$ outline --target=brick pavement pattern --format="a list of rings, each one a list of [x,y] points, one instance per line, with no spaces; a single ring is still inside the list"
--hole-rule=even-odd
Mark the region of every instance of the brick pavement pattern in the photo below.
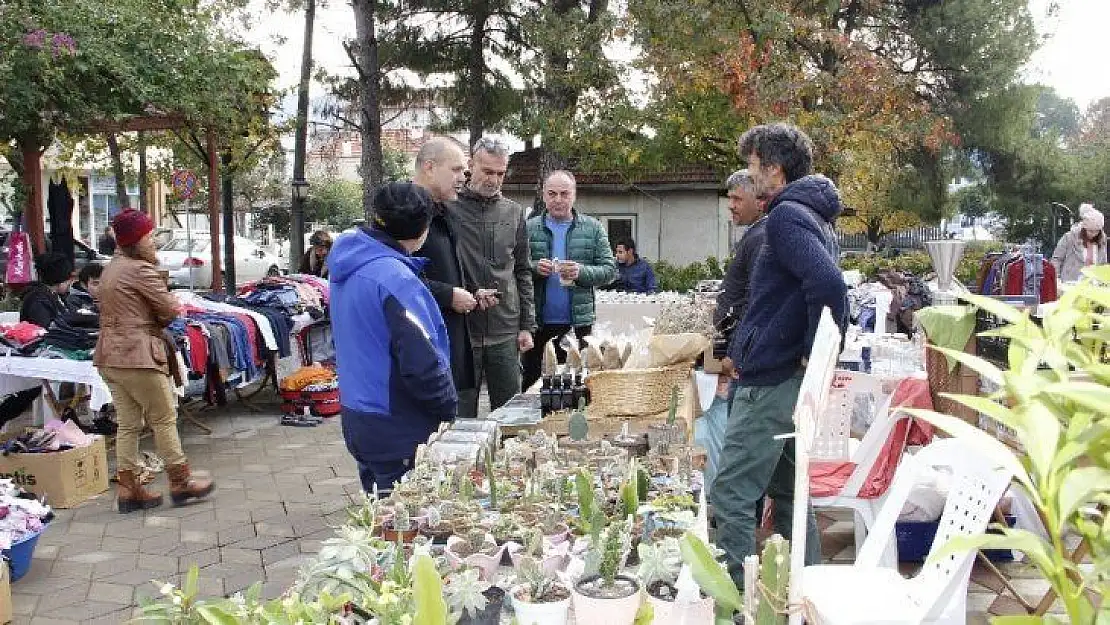
[[[57,510],[57,518],[40,539],[29,574],[13,585],[14,624],[55,625],[80,623],[115,624],[130,621],[141,598],[158,595],[152,580],[177,583],[193,563],[200,567],[201,596],[234,594],[261,580],[265,597],[277,597],[294,581],[299,567],[346,518],[345,511],[360,490],[356,468],[343,443],[338,418],[310,428],[280,426],[275,404],[263,405],[263,413],[250,413],[239,403],[204,415],[203,419],[215,431],[209,436],[186,424],[182,440],[192,466],[212,472],[218,485],[210,499],[180,508],[171,507],[164,473],[152,485],[166,495],[166,504],[157,509],[125,515],[116,513],[113,489],[73,510]],[[825,521],[825,558],[838,563],[851,563],[853,556],[851,521]],[[968,625],[986,624],[985,611],[995,597],[974,580],[968,602]],[[1028,567],[1016,563],[1004,568],[1017,578],[1017,586],[1030,597],[1040,595],[1047,585]],[[143,449],[153,448],[148,438]]]

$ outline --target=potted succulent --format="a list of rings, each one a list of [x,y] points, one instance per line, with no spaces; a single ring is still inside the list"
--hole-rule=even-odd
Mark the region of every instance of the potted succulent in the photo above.
[[[626,554],[625,524],[613,522],[605,532],[603,540],[592,549],[601,549],[598,574],[585,576],[574,585],[572,595],[577,625],[633,625],[641,602],[639,581],[631,577],[618,574],[620,565]]]
[[[553,545],[545,539],[542,532],[538,529],[533,529],[528,532],[527,542],[523,545],[515,543],[509,543],[509,549],[510,557],[514,567],[519,567],[520,561],[523,557],[529,557],[540,562],[541,566],[546,573],[554,575],[565,568],[569,557],[570,543],[564,542],[558,545]]]
[[[460,616],[456,625],[498,625],[505,596],[505,591],[480,579],[480,571],[472,568],[465,568],[452,574],[448,579],[444,589],[448,608]]]
[[[383,521],[382,535],[385,540],[392,542],[401,542],[405,544],[411,544],[412,540],[417,536],[419,529],[417,521],[410,516],[407,506],[403,503],[398,503],[393,509],[393,514],[392,518]]]
[[[712,599],[697,591],[697,587],[691,576],[687,581],[696,599],[688,603],[680,603],[676,601],[679,596],[679,579],[683,563],[680,544],[677,538],[667,538],[653,544],[639,544],[638,552],[640,562],[637,575],[646,592],[648,602],[652,607],[656,622],[663,623],[681,622],[696,623],[712,623],[714,612],[714,603]]]
[[[570,532],[568,525],[563,521],[563,514],[558,507],[550,506],[538,520],[538,528],[547,540],[556,545],[565,542]]]
[[[464,536],[452,535],[447,541],[447,545],[444,552],[448,562],[453,567],[468,565],[479,568],[481,572],[483,580],[493,580],[501,563],[506,546],[498,546],[490,534],[481,529],[473,529]]]
[[[438,506],[431,506],[425,510],[425,518],[424,522],[419,529],[420,534],[432,540],[433,543],[441,544],[445,544],[447,540],[454,532],[454,524],[449,521],[445,521]]]
[[[523,557],[517,568],[518,585],[514,586],[510,591],[516,621],[521,625],[566,625],[570,606],[570,593],[566,587],[544,572],[540,564],[530,557]]]

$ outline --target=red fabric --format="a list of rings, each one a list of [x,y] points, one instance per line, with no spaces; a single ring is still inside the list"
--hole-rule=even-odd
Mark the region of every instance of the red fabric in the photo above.
[[[186,325],[186,336],[189,343],[190,368],[194,372],[200,374],[205,374],[207,370],[208,354],[208,349],[207,338],[199,327],[190,325]]]
[[[934,430],[932,425],[911,419],[901,419],[896,423],[856,497],[868,499],[879,497],[888,489],[906,446],[927,444],[933,438]],[[831,497],[839,494],[855,469],[857,464],[849,461],[815,461],[810,463],[810,493],[812,497]],[[905,408],[933,409],[927,380],[907,378],[900,381],[891,402],[892,409]]]
[[[127,246],[136,244],[147,234],[154,230],[154,224],[150,217],[143,211],[129,209],[119,213],[112,221],[112,226],[117,244],[121,246]]]
[[[1022,295],[1024,291],[1024,260],[1020,258],[1006,267],[1004,295]],[[1040,303],[1054,302],[1058,299],[1056,273],[1054,266],[1046,260],[1042,260],[1043,266],[1043,272],[1040,293]]]
[[[46,330],[32,323],[26,322],[20,322],[12,326],[3,330],[3,335],[23,345],[30,343],[46,334]]]

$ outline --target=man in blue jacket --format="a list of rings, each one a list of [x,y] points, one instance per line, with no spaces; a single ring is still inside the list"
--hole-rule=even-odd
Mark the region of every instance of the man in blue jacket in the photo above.
[[[382,187],[373,199],[374,217],[372,224],[337,239],[329,256],[332,322],[342,406],[342,426],[347,448],[357,461],[364,490],[388,491],[412,466],[416,449],[443,422],[456,418],[457,397],[451,374],[448,334],[437,303],[420,277],[424,260],[410,255],[425,242],[433,212],[433,200],[426,190],[414,184],[396,182]]]
[[[834,223],[841,210],[838,191],[829,179],[812,173],[812,142],[801,130],[781,123],[750,128],[740,139],[740,154],[746,159],[759,197],[768,198],[764,243],[758,255],[749,288],[749,306],[728,351],[740,375],[725,438],[722,467],[712,488],[718,540],[725,553],[729,572],[738,586],[743,584],[743,559],[755,551],[756,505],[765,494],[775,502],[775,532],[790,538],[794,489],[794,440],[775,438],[794,431],[793,412],[822,309],[828,307],[843,330],[847,317],[846,287],[837,263],[839,253]],[[806,564],[820,563],[820,537],[810,509],[806,536]]]
[[[655,293],[657,289],[656,277],[650,264],[637,254],[635,241],[630,238],[618,240],[615,246],[615,258],[617,263],[618,277],[609,288],[620,291],[632,293]]]

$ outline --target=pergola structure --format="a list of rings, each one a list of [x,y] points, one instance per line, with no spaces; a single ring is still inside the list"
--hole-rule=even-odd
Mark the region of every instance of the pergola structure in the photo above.
[[[30,190],[25,211],[27,230],[36,254],[45,251],[44,208],[42,177],[42,151],[36,148],[23,150],[24,182]],[[220,237],[220,207],[218,201],[220,184],[215,132],[208,128],[205,132],[208,172],[208,205],[211,255],[212,263],[212,292],[220,291],[223,285]],[[101,134],[148,131],[173,131],[193,125],[184,116],[169,114],[134,116],[121,120],[106,120],[93,123],[75,130],[87,134]],[[233,251],[229,245],[228,263],[234,264]]]

